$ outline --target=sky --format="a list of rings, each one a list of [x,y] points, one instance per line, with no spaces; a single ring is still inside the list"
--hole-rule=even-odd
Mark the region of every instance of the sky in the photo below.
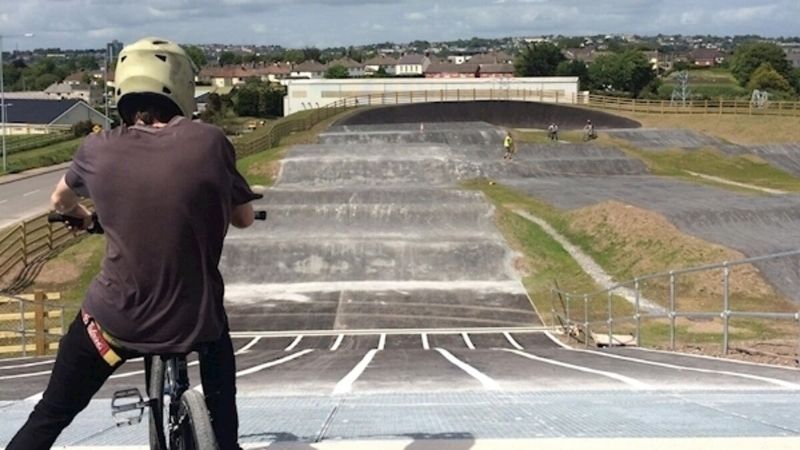
[[[474,37],[534,36],[554,34],[571,35],[631,33],[636,34],[707,34],[720,35],[757,34],[776,37],[800,35],[800,0],[597,0],[589,1],[567,0],[136,0],[124,1],[78,0],[0,0],[0,33],[6,50],[57,47],[65,49],[101,48],[113,38],[128,43],[146,36],[158,36],[184,43],[275,44],[296,48],[308,46],[326,47],[419,40],[439,41]],[[33,37],[17,37],[27,33],[35,33]]]

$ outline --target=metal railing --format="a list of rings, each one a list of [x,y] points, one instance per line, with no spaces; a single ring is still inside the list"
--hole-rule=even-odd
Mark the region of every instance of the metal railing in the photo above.
[[[45,293],[39,290],[33,294],[14,296],[0,296],[0,355],[7,354],[19,354],[26,357],[31,351],[38,356],[43,356],[50,350],[58,349],[58,338],[64,334],[64,305],[60,303],[61,297],[60,293]]]
[[[676,344],[676,319],[681,318],[706,320],[719,318],[722,322],[722,352],[728,354],[730,346],[730,319],[739,318],[779,320],[791,321],[800,326],[800,307],[795,311],[787,311],[765,310],[734,310],[731,300],[731,281],[734,269],[758,263],[800,257],[800,250],[769,255],[716,264],[712,264],[639,277],[615,285],[602,291],[586,294],[576,294],[557,289],[551,289],[551,310],[554,326],[558,323],[566,330],[582,332],[587,346],[593,329],[605,329],[608,345],[612,345],[615,340],[614,328],[620,323],[633,323],[635,327],[634,339],[637,345],[642,345],[642,320],[659,319],[667,319],[669,323],[669,346],[674,351]],[[678,306],[678,289],[680,278],[710,271],[721,271],[719,310],[702,310],[682,311]],[[661,287],[667,292],[659,306],[648,310],[643,307],[643,285],[659,280],[664,282]],[[632,314],[615,314],[614,305],[622,296],[616,293],[624,289],[632,289],[634,293]],[[598,315],[597,301],[603,302],[604,318],[595,320],[589,316]],[[556,309],[557,300],[561,300],[563,313]],[[579,316],[577,321],[574,313],[577,308]]]

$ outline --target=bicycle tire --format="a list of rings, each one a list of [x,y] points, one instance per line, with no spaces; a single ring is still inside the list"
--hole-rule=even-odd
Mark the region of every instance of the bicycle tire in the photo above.
[[[210,417],[203,395],[197,391],[192,390],[188,390],[181,396],[179,410],[179,414],[180,420],[178,432],[180,437],[178,449],[182,450],[219,450],[214,432],[211,424]]]
[[[154,401],[150,406],[149,423],[149,441],[151,450],[168,450],[165,430],[165,406],[164,395],[166,364],[159,356],[152,356],[151,361],[148,391],[148,398]]]

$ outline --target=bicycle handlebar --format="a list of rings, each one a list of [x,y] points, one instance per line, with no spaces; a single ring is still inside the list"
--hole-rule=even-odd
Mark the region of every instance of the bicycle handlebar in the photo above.
[[[64,223],[73,228],[83,229],[83,219],[77,217],[61,214],[57,212],[52,212],[48,214],[47,219],[48,223]],[[89,228],[86,229],[87,233],[92,234],[104,234],[104,230],[99,221],[96,213],[92,213],[91,220],[92,218],[92,223]],[[267,211],[263,210],[257,210],[254,217],[256,221],[267,221]]]

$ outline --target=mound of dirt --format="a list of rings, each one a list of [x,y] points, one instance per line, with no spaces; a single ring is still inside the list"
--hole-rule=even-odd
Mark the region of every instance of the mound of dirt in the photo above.
[[[611,267],[620,268],[613,275],[624,278],[708,264],[745,259],[744,255],[731,249],[684,234],[667,220],[663,215],[616,201],[608,201],[576,210],[570,213],[572,232],[589,237],[598,254],[608,255]],[[732,267],[730,281],[730,292],[752,298],[778,297],[777,293],[762,277],[758,270],[752,264]],[[681,293],[719,299],[722,293],[721,271],[709,271],[691,275],[691,292]],[[656,284],[665,284],[669,281],[664,279]]]

